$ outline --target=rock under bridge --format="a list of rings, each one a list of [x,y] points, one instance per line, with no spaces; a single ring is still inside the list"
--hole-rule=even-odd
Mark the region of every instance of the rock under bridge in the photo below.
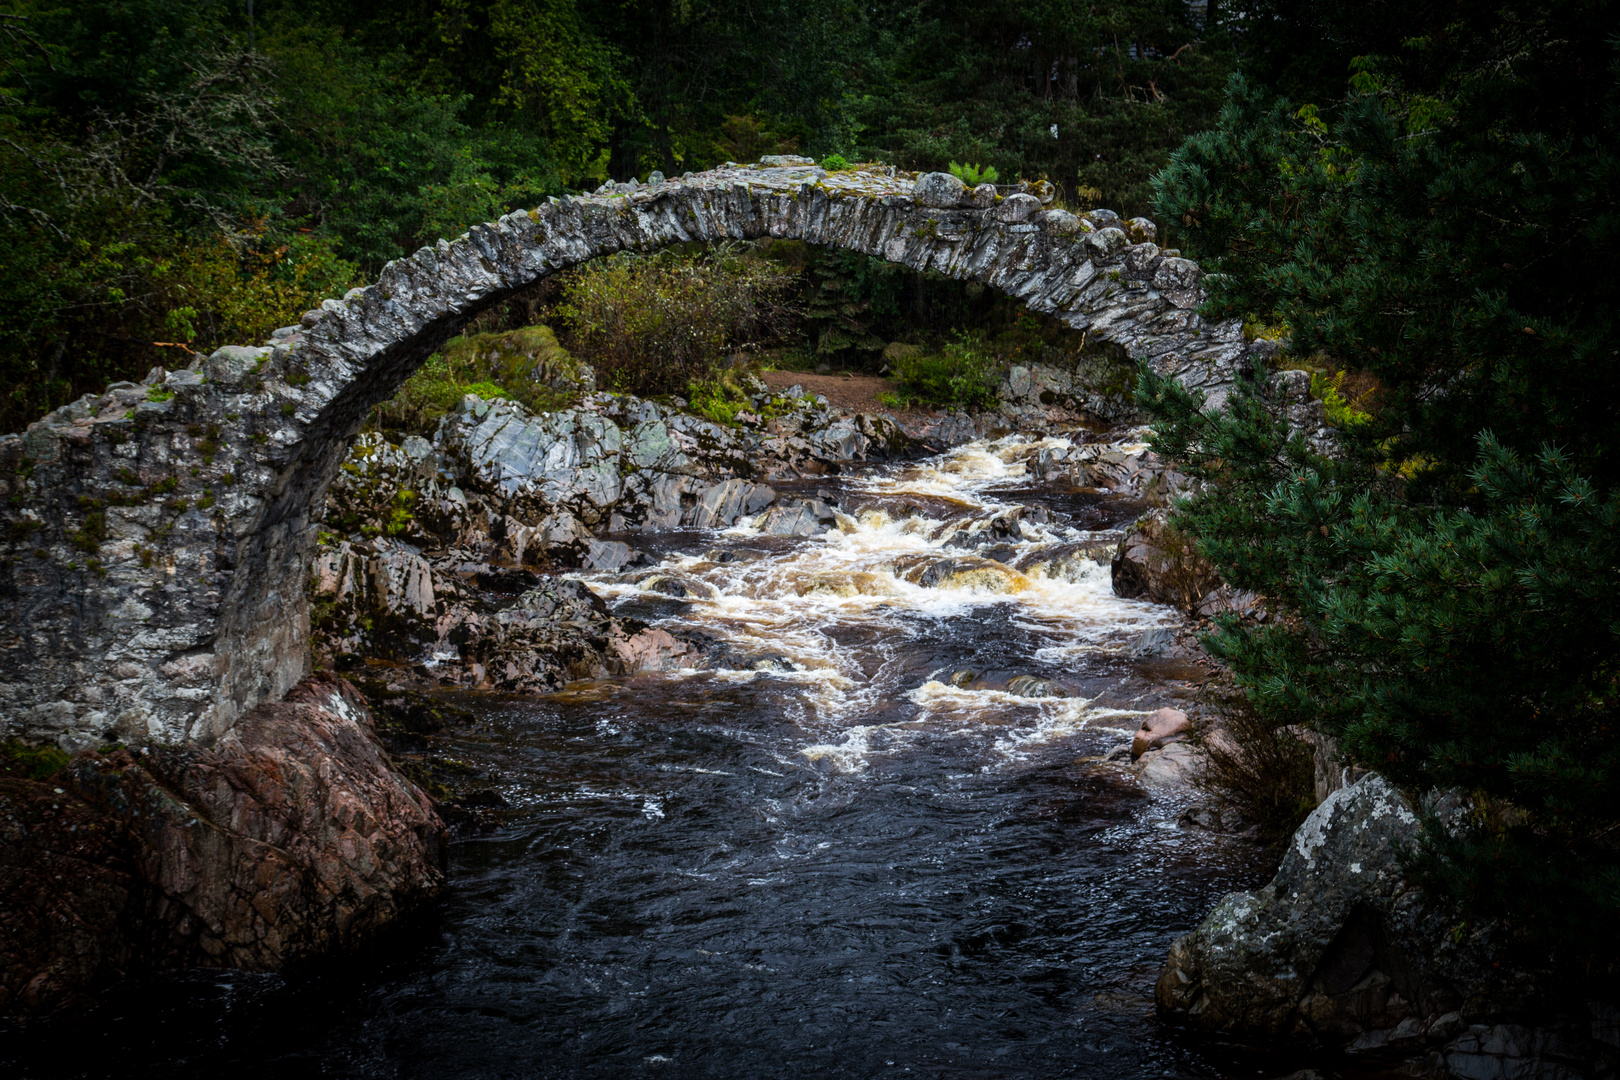
[[[969,190],[949,175],[900,173],[890,168],[827,173],[804,160],[767,160],[766,164],[719,169],[649,186],[617,185],[507,216],[385,266],[375,284],[329,301],[259,347],[226,347],[185,371],[163,372],[80,399],[0,441],[0,501],[6,522],[0,566],[0,709],[5,735],[74,749],[111,741],[214,742],[255,705],[278,700],[308,672],[309,626],[306,586],[325,492],[365,417],[472,316],[549,274],[604,255],[682,243],[774,237],[842,248],[992,286],[1218,398],[1224,396],[1244,345],[1237,322],[1208,324],[1197,313],[1199,268],[1156,245],[1152,222],[1045,208],[1035,194]]]

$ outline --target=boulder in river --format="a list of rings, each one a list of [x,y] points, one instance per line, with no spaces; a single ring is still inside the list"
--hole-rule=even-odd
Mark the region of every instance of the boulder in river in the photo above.
[[[1485,933],[1427,907],[1401,865],[1401,857],[1419,839],[1419,815],[1405,797],[1374,772],[1332,793],[1296,832],[1272,883],[1257,890],[1228,894],[1196,930],[1175,941],[1156,985],[1157,1006],[1165,1017],[1205,1030],[1256,1039],[1295,1038],[1325,1042],[1364,1056],[1403,1059],[1429,1055],[1426,1076],[1566,1078],[1590,1074],[1597,1060],[1620,1060],[1620,1028],[1603,1028],[1600,1018],[1620,1016],[1611,1005],[1567,1000],[1539,972],[1509,969]],[[1557,1017],[1539,1026],[1518,1026],[1526,1016],[1556,1014],[1562,1006],[1578,1016],[1571,1036]],[[1444,799],[1434,807],[1444,821],[1459,811]]]
[[[1197,778],[1204,766],[1205,756],[1203,752],[1189,743],[1177,740],[1159,749],[1145,751],[1136,760],[1134,771],[1143,783],[1151,787],[1164,788],[1181,788],[1192,784]]]
[[[837,525],[837,514],[830,506],[818,500],[802,500],[796,503],[781,503],[760,516],[754,523],[755,528],[768,535],[785,536],[812,536],[826,532]]]
[[[1032,582],[1024,575],[999,562],[968,556],[929,561],[904,572],[904,578],[926,588],[953,589],[966,589],[995,593],[1017,593],[1029,588]]]
[[[1149,714],[1143,720],[1133,739],[1131,757],[1139,759],[1147,751],[1163,749],[1166,745],[1183,738],[1191,729],[1190,720],[1184,711],[1166,707]]]

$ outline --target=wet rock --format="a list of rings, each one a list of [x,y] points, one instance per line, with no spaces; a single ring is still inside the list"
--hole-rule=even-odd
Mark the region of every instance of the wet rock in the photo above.
[[[735,524],[740,518],[757,514],[776,499],[776,492],[768,486],[741,479],[731,479],[704,490],[691,511],[686,524],[701,528],[723,527]]]
[[[1167,604],[1197,618],[1228,612],[1257,616],[1261,614],[1255,595],[1237,592],[1224,584],[1212,566],[1197,552],[1194,543],[1170,527],[1166,510],[1150,511],[1131,526],[1117,548],[1111,566],[1114,594],[1127,598],[1143,598]]]
[[[1022,697],[1035,698],[1065,698],[1071,696],[1067,689],[1054,681],[1027,675],[1019,675],[1010,680],[1007,687],[1008,692]]]
[[[712,586],[696,578],[668,573],[656,573],[639,582],[638,587],[643,590],[681,599],[715,599],[718,595],[717,590]]]
[[[0,847],[0,893],[8,914],[0,1011],[45,1010],[69,1004],[110,977],[145,967],[225,966],[265,972],[331,950],[358,946],[383,927],[432,898],[444,883],[445,829],[424,794],[394,770],[374,736],[363,699],[342,681],[317,675],[296,686],[283,702],[254,708],[217,747],[153,747],[140,751],[82,752],[47,783],[0,780],[8,842]]]
[[[1162,708],[1145,716],[1132,742],[1132,757],[1138,759],[1150,750],[1160,750],[1169,744],[1185,737],[1191,731],[1191,724],[1186,712],[1171,708]]]
[[[584,568],[592,570],[615,571],[633,564],[641,558],[640,554],[623,542],[592,539],[586,540],[586,552],[582,564]]]
[[[625,674],[654,671],[672,671],[688,666],[699,657],[699,651],[690,642],[677,638],[663,629],[652,628],[643,630],[624,640],[616,641],[614,647],[618,664],[616,673]]]
[[[517,596],[542,585],[543,578],[534,571],[519,567],[502,567],[485,565],[471,570],[471,582],[481,591],[511,596]]]
[[[1524,1006],[1536,999],[1535,975],[1498,968],[1490,944],[1479,931],[1456,935],[1446,917],[1426,910],[1400,865],[1400,852],[1418,838],[1418,816],[1405,798],[1374,773],[1332,794],[1296,832],[1274,880],[1261,890],[1229,894],[1194,932],[1175,942],[1157,985],[1158,1006],[1163,1014],[1201,1028],[1250,1036],[1314,1038],[1341,1045],[1371,1030],[1394,1029],[1410,1018],[1437,1018],[1461,1008],[1465,1016]]]
[[[1038,535],[1031,526],[1041,523],[1047,518],[1043,508],[1016,507],[998,514],[986,521],[972,523],[952,533],[945,543],[946,547],[965,548],[978,548],[1014,541],[1033,539]]]
[[[928,432],[928,437],[946,448],[950,448],[966,444],[981,436],[981,429],[971,416],[961,413],[954,413],[935,424]]]
[[[810,536],[822,534],[837,525],[836,511],[818,500],[802,500],[795,503],[784,502],[766,512],[755,521],[753,526],[766,535],[787,536]]]
[[[1144,631],[1131,641],[1127,651],[1133,659],[1146,659],[1168,657],[1176,654],[1179,650],[1179,634],[1175,629],[1160,627]]]
[[[613,607],[613,614],[623,620],[631,619],[646,622],[653,622],[682,615],[691,607],[691,603],[676,598],[650,594],[638,594],[620,599]]]
[[[903,577],[926,588],[965,589],[996,593],[1014,593],[1023,591],[1031,585],[1028,578],[1003,564],[985,559],[970,557],[960,557],[933,561],[906,571]]]
[[[1089,540],[1043,548],[1021,557],[1015,567],[1030,577],[1041,577],[1054,581],[1077,583],[1104,570],[1108,565],[1117,542],[1109,540]]]
[[[1145,785],[1157,788],[1176,788],[1190,786],[1203,768],[1204,757],[1202,752],[1188,742],[1173,742],[1160,749],[1147,751],[1136,759],[1135,773]]]

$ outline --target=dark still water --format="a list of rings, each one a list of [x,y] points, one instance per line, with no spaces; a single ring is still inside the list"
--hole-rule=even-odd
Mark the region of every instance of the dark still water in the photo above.
[[[852,483],[838,494],[851,519],[840,533],[790,541],[741,530],[671,544],[660,572],[590,580],[613,603],[707,632],[728,645],[731,667],[590,684],[553,699],[468,699],[483,722],[444,750],[487,770],[510,807],[498,831],[456,844],[449,891],[438,911],[358,957],[282,977],[212,972],[121,987],[85,1016],[6,1035],[0,1065],[9,1076],[227,1077],[1068,1077],[1255,1076],[1258,1064],[1192,1044],[1152,1019],[1151,986],[1170,940],[1196,923],[1222,892],[1257,884],[1255,853],[1247,845],[1175,826],[1186,796],[1146,790],[1121,770],[1078,760],[1116,745],[1140,711],[1187,691],[1134,668],[1121,645],[1165,613],[1111,597],[1104,569],[1031,558],[1093,536],[1102,525],[1052,493],[1049,521],[997,534],[1003,561],[1029,571],[1005,582],[970,576],[923,588],[905,574],[1002,509],[1030,444],[975,445],[925,466]]]

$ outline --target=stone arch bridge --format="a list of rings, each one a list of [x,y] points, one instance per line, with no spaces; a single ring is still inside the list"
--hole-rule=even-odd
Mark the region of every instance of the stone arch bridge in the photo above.
[[[123,383],[65,406],[17,434],[0,436],[0,711],[5,735],[77,748],[115,740],[213,743],[254,705],[279,699],[308,672],[309,617],[305,589],[323,497],[365,416],[474,315],[547,275],[606,254],[686,242],[775,237],[843,248],[994,287],[1220,398],[1244,347],[1237,323],[1207,324],[1199,315],[1198,267],[1156,247],[1153,223],[1097,211],[1079,218],[1025,193],[1000,196],[988,186],[970,191],[945,173],[916,176],[887,169],[827,173],[803,159],[768,159],[760,165],[727,167],[649,186],[619,185],[512,214],[387,265],[374,284],[323,304],[258,348],[226,347],[185,371],[155,371],[142,385]]]

